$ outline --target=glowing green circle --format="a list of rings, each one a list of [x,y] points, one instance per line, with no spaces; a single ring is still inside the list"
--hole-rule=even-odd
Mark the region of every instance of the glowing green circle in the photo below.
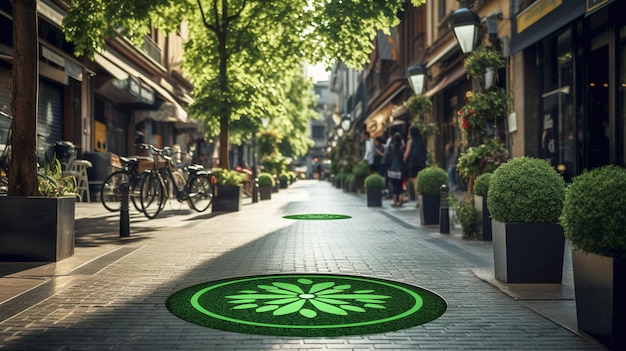
[[[282,217],[286,219],[309,220],[329,220],[348,219],[352,218],[351,216],[338,214],[326,214],[319,213],[315,214],[302,214],[286,215]]]
[[[447,308],[445,301],[437,295],[427,290],[402,283],[375,278],[322,274],[287,274],[236,278],[201,284],[180,291],[168,298],[168,309],[181,318],[197,324],[224,330],[267,335],[306,336],[332,336],[364,334],[402,329],[425,323],[438,318]]]

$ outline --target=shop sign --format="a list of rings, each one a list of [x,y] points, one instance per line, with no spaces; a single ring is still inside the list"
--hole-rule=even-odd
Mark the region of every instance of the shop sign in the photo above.
[[[586,15],[588,15],[605,6],[614,1],[612,0],[586,0]]]
[[[517,32],[518,34],[528,28],[535,23],[542,19],[542,18],[562,5],[562,0],[541,0],[536,2],[523,11],[517,18]]]

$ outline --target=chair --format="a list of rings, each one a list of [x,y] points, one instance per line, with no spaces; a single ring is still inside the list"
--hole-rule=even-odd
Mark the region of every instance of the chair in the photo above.
[[[92,167],[91,161],[85,160],[76,159],[71,162],[66,171],[62,172],[64,176],[74,176],[76,179],[77,187],[76,191],[81,197],[81,201],[87,200],[87,202],[91,202],[90,197],[89,183],[88,178],[87,169]]]

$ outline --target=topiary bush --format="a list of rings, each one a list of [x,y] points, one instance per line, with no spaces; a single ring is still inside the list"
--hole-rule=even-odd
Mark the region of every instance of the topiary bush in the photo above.
[[[449,186],[449,181],[447,172],[441,168],[435,165],[436,166],[427,167],[419,172],[417,177],[416,188],[417,193],[423,195],[436,195],[440,194],[441,185]]]
[[[364,185],[365,188],[372,188],[381,187],[381,188],[385,187],[385,180],[382,176],[377,173],[373,173],[371,174],[365,178]]]
[[[487,205],[492,218],[502,223],[557,223],[562,210],[565,196],[565,184],[564,180],[549,163],[541,159],[530,157],[517,157],[498,167],[492,174],[487,195]]]
[[[619,258],[626,258],[626,217],[623,213],[626,206],[626,199],[621,191],[626,188],[626,169],[618,166],[612,165],[586,171],[572,179],[572,183],[566,191],[564,206],[559,221],[563,228],[565,237],[571,242],[572,246],[579,250],[603,256]]]
[[[274,179],[272,175],[264,172],[265,173],[260,173],[257,178],[257,182],[259,186],[270,186],[274,187],[276,184]]]
[[[474,185],[474,194],[479,196],[483,196],[483,197],[487,196],[488,191],[489,187],[489,183],[492,175],[492,173],[484,173],[476,178]]]
[[[241,185],[247,179],[247,175],[243,173],[232,170],[225,169],[219,168],[214,168],[210,171],[216,178],[218,185]]]

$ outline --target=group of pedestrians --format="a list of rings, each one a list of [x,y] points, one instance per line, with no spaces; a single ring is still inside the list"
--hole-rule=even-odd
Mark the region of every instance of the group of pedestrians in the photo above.
[[[363,138],[365,142],[365,149],[364,160],[368,161],[371,171],[379,173],[387,179],[387,184],[393,200],[392,207],[398,207],[403,205],[407,201],[404,197],[404,188],[403,183],[408,180],[407,186],[411,186],[415,187],[415,184],[418,172],[425,168],[426,164],[426,147],[419,128],[416,126],[410,126],[406,142],[400,132],[395,132],[389,136],[385,144],[382,143],[382,136],[372,140],[368,131],[363,131]],[[415,207],[419,206],[418,202]]]

